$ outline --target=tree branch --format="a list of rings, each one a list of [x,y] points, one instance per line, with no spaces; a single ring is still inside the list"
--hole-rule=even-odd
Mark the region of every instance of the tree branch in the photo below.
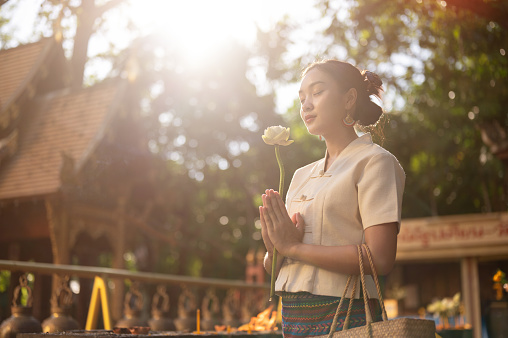
[[[505,19],[508,17],[508,6],[501,4],[495,5],[495,2],[488,2],[480,0],[446,0],[447,4],[452,7],[469,11],[474,13],[488,20],[497,22],[497,23],[505,28],[508,28],[508,20]]]

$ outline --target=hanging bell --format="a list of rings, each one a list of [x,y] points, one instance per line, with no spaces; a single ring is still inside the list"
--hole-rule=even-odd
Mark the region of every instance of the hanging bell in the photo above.
[[[65,276],[64,278],[59,278],[60,284],[53,294],[51,300],[51,316],[44,320],[42,324],[42,331],[45,333],[52,333],[61,332],[79,329],[79,324],[75,319],[71,317],[70,313],[72,306],[72,292],[69,287],[69,277]]]
[[[196,313],[197,305],[196,297],[187,287],[183,285],[182,288],[182,292],[179,297],[178,304],[178,317],[174,321],[175,326],[178,331],[190,331],[196,329],[196,319],[193,314]]]
[[[0,338],[16,338],[17,333],[38,333],[42,332],[42,328],[40,322],[32,316],[32,291],[28,284],[27,277],[25,273],[19,278],[20,284],[14,289],[14,296],[11,309],[11,317],[7,318],[0,326]],[[22,288],[26,290],[28,295],[26,306],[22,306],[20,301],[20,305],[18,302]]]
[[[139,283],[133,282],[128,292],[126,293],[124,301],[124,317],[117,322],[115,326],[119,328],[148,327],[147,321],[141,318],[141,313],[143,306],[143,297],[139,289]]]
[[[211,331],[215,330],[215,326],[221,324],[220,320],[219,320],[218,316],[220,309],[219,301],[216,295],[214,290],[210,288],[207,293],[203,299],[202,303],[202,307],[203,318],[201,321],[201,325],[204,331]]]
[[[158,285],[156,292],[153,297],[152,302],[152,317],[148,323],[152,331],[174,331],[175,327],[173,321],[169,318],[168,318],[170,306],[169,296],[167,293],[166,287],[163,285]]]
[[[239,314],[241,310],[239,296],[237,290],[231,289],[227,291],[226,297],[223,302],[222,307],[223,317],[223,325],[233,327],[237,327],[241,325],[239,318]]]

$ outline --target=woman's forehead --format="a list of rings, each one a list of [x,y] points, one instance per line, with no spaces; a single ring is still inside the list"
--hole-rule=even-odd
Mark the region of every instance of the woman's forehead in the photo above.
[[[310,89],[314,86],[318,84],[326,84],[335,83],[333,79],[330,75],[323,71],[318,69],[319,68],[313,68],[306,73],[301,82],[300,89],[300,91],[307,90],[305,89]]]

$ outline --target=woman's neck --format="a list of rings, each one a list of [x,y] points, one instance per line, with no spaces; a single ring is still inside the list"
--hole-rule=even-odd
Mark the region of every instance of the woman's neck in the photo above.
[[[332,164],[347,146],[358,137],[353,127],[344,130],[346,131],[341,130],[341,132],[331,136],[325,138],[326,145],[327,149],[327,155],[325,163],[325,171],[329,169]]]

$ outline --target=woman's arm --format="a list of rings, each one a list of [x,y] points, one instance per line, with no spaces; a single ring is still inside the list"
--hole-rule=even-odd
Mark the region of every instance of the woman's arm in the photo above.
[[[313,245],[300,243],[289,247],[284,254],[289,257],[332,271],[348,275],[352,274],[356,275],[360,274],[358,258],[358,253],[356,245],[336,246],[329,246]],[[377,275],[386,275],[392,270],[395,260],[396,253],[398,224],[395,222],[371,226],[365,230],[365,240],[371,252],[376,269]],[[369,264],[364,264],[366,274],[370,274],[371,270]],[[366,253],[363,250],[364,262],[368,262]]]
[[[267,272],[271,275],[272,273],[273,253],[273,249],[271,252],[269,251],[265,254],[264,261],[264,267]],[[277,263],[275,275],[278,276],[279,273],[282,266],[282,265],[284,258],[285,257],[278,253],[277,258]]]
[[[271,190],[263,196],[263,206],[260,210],[264,218],[267,233],[272,243],[282,255],[298,260],[332,271],[344,274],[359,274],[358,256],[356,245],[336,246],[326,246],[306,244],[302,243],[303,226],[299,230],[289,217],[282,199],[278,193]],[[389,273],[393,267],[396,254],[398,225],[395,221],[370,227],[365,230],[365,240],[372,254],[377,273],[381,275]],[[371,273],[370,267],[366,264],[366,273]],[[298,215],[301,221],[302,225],[304,220]],[[363,257],[367,259],[365,252]]]

